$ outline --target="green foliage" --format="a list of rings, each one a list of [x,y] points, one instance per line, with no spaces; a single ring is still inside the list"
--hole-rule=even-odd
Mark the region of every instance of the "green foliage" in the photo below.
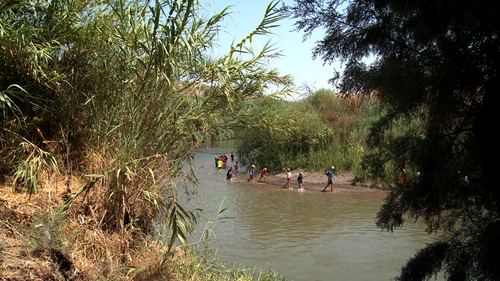
[[[28,155],[26,159],[22,160],[17,166],[17,170],[14,174],[14,182],[26,187],[27,189],[27,193],[31,195],[36,192],[41,184],[40,173],[43,169],[41,166],[49,162],[53,163],[53,167],[57,167],[54,158],[49,154],[43,151],[40,156],[37,152],[33,152]]]
[[[428,280],[439,273],[439,270],[442,266],[446,258],[444,253],[449,249],[450,245],[442,241],[438,241],[431,244],[422,250],[412,258],[404,268],[402,274],[395,280]]]
[[[496,234],[499,230],[500,225],[497,218],[485,214],[481,217],[471,217],[461,222],[460,226],[448,237],[428,245],[417,253],[401,270],[401,275],[395,280],[429,280],[443,270],[446,277],[453,280],[495,280],[499,273],[498,264],[499,260],[496,252],[500,249]]]
[[[240,152],[246,155],[256,164],[261,167],[266,166],[272,171],[282,170],[285,164],[289,165],[292,160],[299,165],[305,164],[309,152],[322,144],[322,129],[320,120],[318,115],[305,104],[295,104],[279,100],[256,100],[248,103],[248,107],[245,110],[247,121],[245,122],[256,124],[249,128],[241,130],[236,137],[243,142],[238,148]],[[305,127],[304,124],[310,124]]]
[[[202,8],[196,0],[124,1],[106,0],[102,1],[28,0],[2,2],[0,8],[0,109],[3,117],[0,121],[1,154],[3,172],[26,186],[29,193],[36,192],[40,185],[40,173],[52,173],[62,166],[68,178],[74,171],[87,174],[91,179],[78,190],[61,206],[59,214],[68,214],[75,202],[82,202],[76,206],[82,214],[98,216],[105,231],[124,233],[128,228],[150,233],[162,213],[173,234],[169,246],[179,239],[183,244],[197,218],[179,204],[177,196],[179,184],[196,181],[192,174],[183,175],[182,166],[192,160],[192,152],[200,142],[211,138],[215,129],[224,127],[219,116],[222,108],[231,110],[235,103],[258,96],[271,85],[279,88],[273,95],[280,96],[289,92],[292,85],[290,76],[281,76],[276,70],[267,68],[267,59],[279,57],[279,52],[267,41],[260,50],[253,49],[251,42],[258,36],[269,34],[284,16],[276,9],[278,1],[272,1],[264,12],[263,20],[249,35],[231,46],[227,54],[219,58],[208,57],[220,29],[222,21],[229,14],[227,9],[208,17],[202,16]]]
[[[490,121],[498,119],[496,113],[497,97],[500,87],[498,73],[500,62],[498,51],[500,41],[498,37],[500,23],[491,1],[348,1],[320,1],[296,0],[294,6],[284,8],[297,20],[297,27],[308,34],[317,28],[325,27],[325,37],[314,50],[314,55],[322,57],[326,63],[340,58],[346,66],[343,76],[338,79],[341,92],[346,95],[360,94],[375,95],[379,100],[383,109],[381,116],[372,126],[368,140],[372,152],[363,160],[363,166],[372,178],[382,178],[403,168],[408,171],[403,188],[392,188],[376,219],[380,228],[390,230],[403,226],[405,216],[426,222],[429,232],[444,231],[441,240],[425,248],[403,268],[400,280],[428,280],[436,271],[444,271],[448,280],[499,280],[500,273],[491,266],[491,262],[500,262],[500,252],[493,253],[483,246],[500,238],[498,229],[500,192],[496,175],[500,167],[498,159],[499,149]],[[417,182],[412,177],[418,172],[422,172]],[[461,182],[462,176],[468,176],[470,182]],[[374,61],[369,66],[366,59]]]
[[[21,160],[17,163],[13,179],[14,183],[23,186],[27,188],[26,192],[31,195],[36,192],[41,183],[40,174],[41,170],[51,170],[57,173],[59,172],[58,165],[55,156],[52,154],[42,150],[38,147],[23,137],[5,128],[0,128],[5,132],[12,136],[21,140],[19,150],[20,152],[13,151],[12,155],[23,155],[25,158]]]
[[[250,101],[242,111],[245,115],[246,122],[254,126],[242,128],[237,135],[239,141],[238,150],[248,157],[243,160],[260,167],[267,167],[272,172],[278,172],[285,168],[305,168],[311,171],[327,169],[331,164],[343,170],[349,170],[354,171],[358,168],[367,148],[363,140],[368,133],[369,121],[378,116],[378,109],[374,100],[364,100],[346,99],[339,97],[331,90],[322,89],[313,93],[304,99],[296,102],[269,100]]]
[[[177,268],[176,271],[178,279],[187,280],[211,280],[209,281],[216,280],[240,280],[244,281],[248,280],[263,281],[288,280],[286,277],[282,276],[274,270],[270,268],[266,271],[256,268],[252,269],[235,266],[234,264],[228,265],[220,262],[215,258],[210,255],[204,255],[197,260],[183,265]]]

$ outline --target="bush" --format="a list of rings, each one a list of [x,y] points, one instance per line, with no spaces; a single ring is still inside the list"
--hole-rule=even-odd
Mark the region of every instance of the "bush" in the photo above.
[[[247,116],[246,122],[254,125],[239,129],[236,135],[238,139],[237,148],[239,152],[246,156],[242,164],[253,164],[259,167],[267,167],[271,173],[281,172],[283,168],[304,169],[311,171],[323,170],[331,165],[335,166],[341,171],[352,171],[357,181],[363,182],[374,179],[368,179],[368,167],[362,167],[361,162],[371,152],[366,140],[370,137],[370,127],[384,116],[385,112],[376,99],[346,98],[341,97],[331,90],[320,89],[302,100],[294,102],[268,99],[247,101],[242,110]],[[397,164],[389,161],[380,164],[385,171],[385,176],[375,180],[379,183],[387,184],[393,182]],[[415,118],[410,125],[402,122],[395,127],[386,137],[392,137],[399,134],[408,128],[419,124],[419,120]]]
[[[260,167],[266,166],[271,171],[280,171],[285,167],[308,167],[310,156],[314,151],[320,150],[328,145],[329,135],[331,134],[323,124],[320,116],[308,103],[295,103],[278,100],[263,100],[261,101],[250,101],[247,109],[250,113],[251,119],[256,125],[242,129],[237,132],[238,143],[237,148],[239,152],[246,156],[244,161],[252,163]]]

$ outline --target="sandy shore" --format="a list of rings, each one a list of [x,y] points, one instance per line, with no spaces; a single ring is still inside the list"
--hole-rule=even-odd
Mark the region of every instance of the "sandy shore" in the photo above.
[[[354,176],[350,173],[340,173],[334,175],[333,186],[333,192],[386,192],[376,188],[371,188],[367,186],[354,185]],[[327,177],[326,172],[311,172],[303,171],[303,188],[308,191],[316,191],[321,192],[327,184]],[[286,184],[286,173],[283,172],[275,175],[266,175],[266,182],[269,184],[282,187]],[[298,184],[296,180],[301,171],[293,170],[290,184],[291,188],[298,189]],[[254,181],[258,181],[260,175],[258,174],[254,176]],[[244,174],[240,174],[240,178],[248,178],[248,176]],[[330,185],[325,192],[331,192]]]

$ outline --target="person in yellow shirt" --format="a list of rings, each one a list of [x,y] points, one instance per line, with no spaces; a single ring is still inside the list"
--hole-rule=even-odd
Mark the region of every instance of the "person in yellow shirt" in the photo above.
[[[221,159],[219,159],[217,164],[218,166],[217,165],[219,172],[222,168],[222,166],[223,164]]]

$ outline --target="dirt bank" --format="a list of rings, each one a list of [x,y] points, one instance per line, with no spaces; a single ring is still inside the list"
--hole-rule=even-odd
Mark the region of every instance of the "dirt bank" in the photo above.
[[[298,189],[298,184],[296,180],[300,172],[303,172],[303,188],[307,191],[316,191],[321,192],[327,184],[327,178],[326,171],[322,172],[309,172],[301,170],[293,170],[290,184],[291,188]],[[358,185],[354,184],[354,177],[352,173],[348,172],[342,173],[334,174],[333,187],[333,192],[385,192],[384,190],[376,188],[372,188],[367,185]],[[286,172],[273,175],[266,175],[266,183],[279,187],[283,187],[286,182]],[[260,178],[260,175],[256,175],[253,180],[256,181]],[[331,192],[331,188],[329,186],[325,192]],[[243,174],[242,173],[241,178],[247,178],[249,177]]]

